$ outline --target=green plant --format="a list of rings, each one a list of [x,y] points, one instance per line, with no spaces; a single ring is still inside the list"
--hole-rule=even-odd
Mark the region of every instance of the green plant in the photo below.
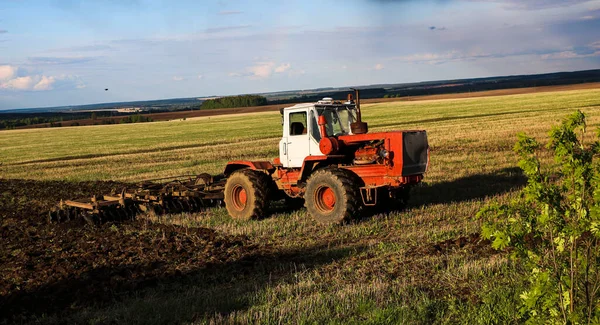
[[[525,276],[529,284],[527,290],[520,295],[523,303],[521,310],[528,323],[598,323],[600,319],[600,244],[600,165],[595,158],[600,151],[600,144],[597,140],[586,145],[586,121],[583,113],[579,110],[565,119],[562,124],[551,129],[546,149],[553,153],[555,164],[543,163],[544,152],[537,140],[520,133],[514,149],[521,157],[519,164],[528,178],[528,182],[520,197],[505,205],[494,204],[481,209],[477,216],[485,219],[481,234],[492,241],[492,246],[497,249],[509,249],[513,258],[526,269]]]

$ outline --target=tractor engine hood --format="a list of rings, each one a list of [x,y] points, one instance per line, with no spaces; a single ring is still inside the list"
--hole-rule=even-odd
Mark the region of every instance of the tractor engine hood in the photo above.
[[[394,168],[401,166],[401,175],[408,175],[422,174],[426,171],[429,160],[429,148],[426,130],[404,130],[402,131],[395,131],[349,135],[342,135],[335,137],[326,137],[321,139],[319,147],[324,155],[343,155],[349,157],[353,156],[357,163],[362,162],[369,163],[378,160],[379,162]],[[365,159],[368,157],[373,157],[373,159]],[[376,143],[376,147],[372,145]]]

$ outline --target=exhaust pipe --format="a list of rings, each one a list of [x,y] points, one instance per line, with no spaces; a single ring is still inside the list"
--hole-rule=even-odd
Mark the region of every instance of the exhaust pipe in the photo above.
[[[351,124],[351,132],[354,134],[366,134],[368,131],[368,124],[364,122],[362,122],[362,116],[360,107],[360,103],[359,90],[357,89],[352,89],[355,93],[355,103],[357,111],[357,118],[356,122],[352,123]],[[349,97],[351,96],[350,94]]]

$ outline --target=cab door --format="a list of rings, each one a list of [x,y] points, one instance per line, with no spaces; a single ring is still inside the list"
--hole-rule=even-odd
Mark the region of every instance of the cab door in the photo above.
[[[285,121],[284,130],[287,130],[280,144],[280,151],[283,157],[280,158],[284,167],[302,167],[305,158],[310,155],[310,144],[311,140],[308,131],[308,122],[307,110],[301,111],[293,111],[287,112],[287,121]]]
[[[318,115],[315,109],[311,109],[309,112],[308,121],[308,125],[309,129],[308,133],[310,134],[309,147],[310,151],[309,155],[314,156],[318,156],[323,155],[320,149],[319,144],[321,137],[320,130],[318,124]]]

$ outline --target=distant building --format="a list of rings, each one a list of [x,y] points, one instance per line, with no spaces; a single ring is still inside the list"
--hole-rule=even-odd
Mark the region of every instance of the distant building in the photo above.
[[[117,112],[122,113],[133,113],[142,112],[147,110],[141,107],[126,107],[124,108],[119,108],[118,107]]]

